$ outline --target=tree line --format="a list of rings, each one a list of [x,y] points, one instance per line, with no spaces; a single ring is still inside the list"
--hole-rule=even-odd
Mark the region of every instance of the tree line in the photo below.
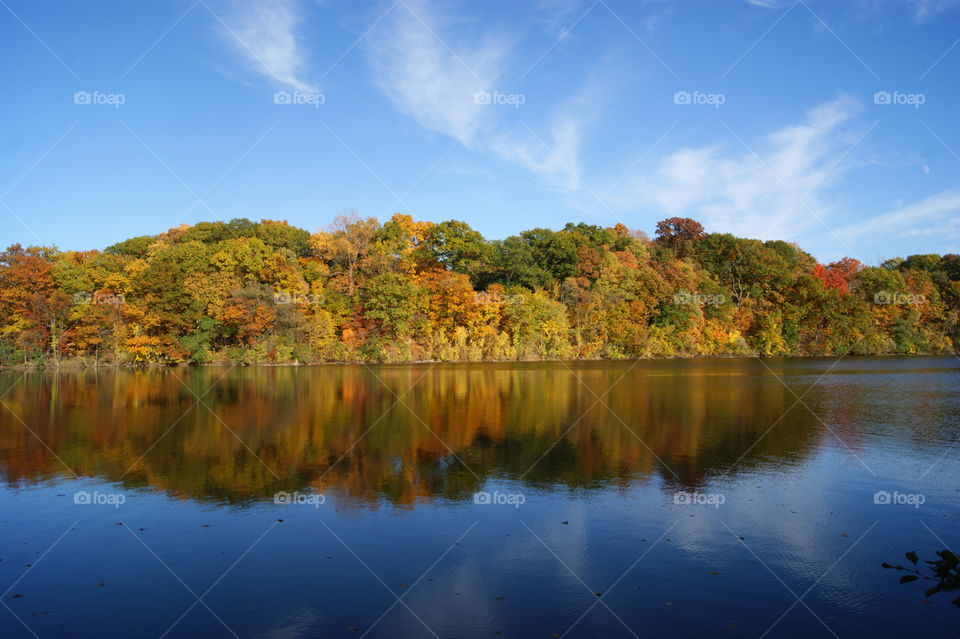
[[[672,217],[657,224],[654,239],[619,224],[611,228],[571,222],[558,231],[538,227],[501,240],[488,240],[463,221],[425,222],[400,213],[383,223],[351,213],[338,216],[328,229],[312,233],[281,221],[240,219],[184,225],[157,235],[135,237],[97,251],[61,251],[53,247],[13,245],[0,254],[0,365],[197,363],[392,362],[435,360],[512,360],[747,355],[824,355],[952,352],[960,334],[960,256],[928,254],[889,259],[874,268],[849,257],[824,265],[794,244],[707,233],[696,220]]]

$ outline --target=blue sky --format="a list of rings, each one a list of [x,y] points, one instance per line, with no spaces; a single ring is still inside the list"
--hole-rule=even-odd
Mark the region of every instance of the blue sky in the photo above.
[[[300,0],[49,1],[1,0],[0,5],[0,69],[5,97],[0,103],[0,243],[56,245],[64,249],[100,248],[134,235],[154,234],[179,224],[237,217],[281,219],[310,230],[324,228],[345,208],[384,220],[395,211],[430,220],[463,219],[492,239],[540,226],[560,229],[567,221],[625,225],[651,233],[657,220],[676,215],[698,218],[709,231],[795,241],[825,262],[849,254],[871,264],[898,254],[960,251],[960,2],[954,0],[693,2],[592,0],[386,1]]]

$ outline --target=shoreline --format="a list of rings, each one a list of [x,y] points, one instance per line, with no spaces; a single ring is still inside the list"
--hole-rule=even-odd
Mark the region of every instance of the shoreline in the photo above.
[[[332,366],[391,366],[461,364],[592,362],[676,361],[681,360],[721,360],[792,359],[883,357],[892,358],[914,357],[959,356],[955,351],[939,351],[937,352],[906,353],[845,354],[737,355],[696,355],[661,357],[645,357],[614,359],[608,358],[511,359],[465,360],[417,360],[390,362],[371,362],[360,360],[312,362],[259,362],[255,363],[225,362],[191,363],[187,362],[169,363],[123,363],[91,364],[76,360],[63,361],[58,364],[33,364],[0,365],[0,371],[41,372],[68,370],[72,371],[93,370],[155,370],[185,368],[228,368],[232,367],[263,368]]]

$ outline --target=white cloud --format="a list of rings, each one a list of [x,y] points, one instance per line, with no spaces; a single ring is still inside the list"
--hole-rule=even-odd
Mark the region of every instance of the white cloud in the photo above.
[[[835,164],[857,139],[845,127],[861,106],[850,98],[842,97],[812,109],[801,123],[785,127],[756,142],[744,140],[750,149],[734,137],[723,144],[681,149],[667,156],[652,173],[629,178],[609,196],[608,203],[625,211],[653,210],[662,215],[685,215],[699,220],[711,230],[764,239],[791,239],[811,228],[823,228],[817,219],[830,220],[830,207],[823,199],[824,192],[846,168]]]
[[[215,26],[228,46],[240,57],[249,70],[267,77],[275,83],[289,88],[306,92],[314,92],[318,88],[304,78],[308,68],[304,51],[298,42],[296,33],[302,20],[299,8],[294,0],[242,0],[229,5],[227,9],[219,13],[220,19],[215,21]]]
[[[493,91],[495,82],[501,75],[509,44],[503,40],[490,40],[469,50],[462,48],[457,52],[450,48],[437,32],[438,20],[424,0],[412,0],[394,6],[380,29],[368,37],[369,56],[377,86],[402,112],[415,120],[422,127],[470,142],[488,122],[489,106],[475,101],[475,94]]]
[[[746,0],[747,4],[749,4],[760,7],[765,8],[779,8],[785,4],[785,2],[778,0]]]
[[[567,29],[588,10],[592,10],[592,2],[588,0],[539,0],[536,4],[538,21],[542,24],[545,31],[557,37],[565,38],[569,36]]]
[[[869,220],[842,228],[837,232],[842,238],[852,240],[871,236],[880,237],[896,237],[924,235],[942,237],[948,228],[955,235],[957,226],[960,221],[960,189],[935,194],[920,201],[881,215]]]
[[[465,148],[493,154],[509,162],[521,166],[563,188],[573,190],[580,186],[579,155],[582,121],[565,111],[555,117],[549,126],[549,135],[541,136],[524,127],[506,129],[499,123],[499,112],[508,106],[486,104],[476,96],[490,96],[497,92],[507,93],[502,85],[513,43],[506,35],[488,35],[471,46],[464,46],[465,36],[451,37],[448,32],[455,20],[440,17],[428,0],[409,0],[395,6],[368,38],[368,55],[376,85],[391,101],[400,112],[410,117],[422,127],[457,139]]]
[[[960,5],[960,0],[914,0],[914,18],[916,22],[921,23],[926,21],[943,12],[954,8]]]
[[[525,140],[521,131],[495,135],[489,141],[490,148],[502,157],[525,167],[570,191],[578,189],[580,185],[580,173],[579,158],[581,134],[579,121],[561,115],[552,122],[550,140],[546,141],[532,132]]]

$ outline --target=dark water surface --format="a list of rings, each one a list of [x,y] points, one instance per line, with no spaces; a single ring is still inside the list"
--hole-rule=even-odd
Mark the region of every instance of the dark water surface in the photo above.
[[[956,637],[960,610],[950,603],[959,593],[942,593],[925,600],[923,582],[902,585],[880,562],[900,563],[908,549],[930,558],[938,548],[960,549],[960,361],[954,357],[728,360],[212,369],[0,374],[0,623],[0,637],[583,637]]]

